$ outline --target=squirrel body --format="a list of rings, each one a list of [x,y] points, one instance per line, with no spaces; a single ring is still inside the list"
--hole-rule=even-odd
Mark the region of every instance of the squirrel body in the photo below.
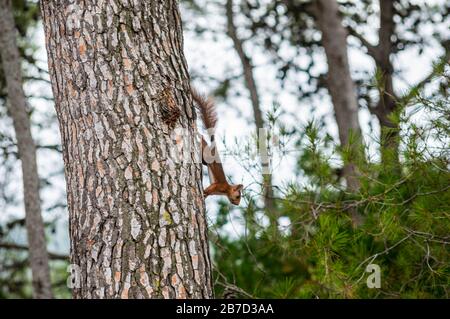
[[[202,164],[208,167],[208,173],[211,183],[208,187],[204,189],[204,196],[205,198],[211,195],[219,195],[226,196],[232,204],[239,205],[241,198],[241,193],[243,188],[242,184],[235,185],[228,183],[219,155],[216,149],[214,138],[215,130],[217,122],[217,114],[215,110],[215,105],[212,99],[199,94],[195,89],[191,87],[191,91],[193,99],[197,107],[200,112],[200,116],[210,138],[210,144],[202,137],[201,145],[202,151]]]

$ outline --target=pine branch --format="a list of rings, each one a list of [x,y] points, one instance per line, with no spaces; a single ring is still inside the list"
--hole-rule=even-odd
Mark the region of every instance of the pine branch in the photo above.
[[[378,59],[379,53],[378,47],[371,44],[363,35],[356,31],[353,27],[349,26],[347,26],[348,34],[358,39],[361,43],[367,50],[370,56],[376,60]]]
[[[28,251],[29,247],[24,245],[20,245],[12,243],[0,243],[0,249],[18,250],[23,251]],[[48,253],[50,259],[55,260],[60,260],[67,261],[69,260],[69,256],[61,254],[48,252],[50,253]]]

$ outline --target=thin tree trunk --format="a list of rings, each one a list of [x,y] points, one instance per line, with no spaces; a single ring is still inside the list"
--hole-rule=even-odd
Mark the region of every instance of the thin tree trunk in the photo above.
[[[265,128],[265,122],[263,118],[256,81],[254,80],[253,67],[250,59],[245,52],[243,46],[243,41],[239,38],[234,21],[233,4],[233,0],[227,0],[226,7],[226,11],[228,30],[227,34],[233,42],[235,50],[238,55],[242,65],[245,84],[249,92],[253,111],[255,124],[257,128],[257,133],[260,134],[259,130]],[[268,164],[262,156],[260,156],[260,160],[263,171],[262,177],[263,181],[263,190],[265,207],[268,212],[270,221],[272,225],[276,226],[278,218],[274,200],[272,181],[271,174],[265,174],[264,169]],[[259,145],[260,148],[264,146]]]
[[[42,5],[50,72],[62,138],[68,198],[72,263],[75,298],[209,298],[213,297],[204,204],[202,194],[201,171],[195,125],[195,115],[189,85],[189,77],[183,51],[181,22],[176,1],[121,1],[119,6],[116,1],[85,1],[63,2],[43,0]],[[174,153],[185,151],[177,158]]]
[[[399,151],[400,138],[399,136],[400,130],[399,123],[391,118],[397,112],[401,112],[397,102],[398,99],[394,91],[393,78],[394,68],[391,61],[391,56],[394,50],[394,46],[392,39],[395,32],[395,23],[394,19],[395,9],[395,0],[379,0],[380,10],[380,17],[379,21],[380,25],[378,33],[379,39],[378,43],[375,47],[362,35],[350,27],[347,28],[353,36],[360,40],[361,44],[366,48],[368,53],[374,60],[381,79],[379,86],[379,92],[380,96],[377,105],[370,105],[369,109],[377,118],[379,122],[381,130],[380,135],[380,151],[382,164],[387,168],[386,173],[396,178],[400,174]]]
[[[318,26],[322,33],[322,44],[325,50],[328,64],[328,72],[327,81],[328,87],[333,103],[335,116],[338,128],[341,145],[344,149],[350,150],[350,159],[361,159],[360,153],[362,140],[361,135],[361,131],[358,119],[358,102],[354,83],[351,77],[348,58],[347,47],[347,32],[342,23],[342,19],[339,13],[339,6],[336,0],[316,0],[315,15]],[[343,175],[346,179],[348,189],[353,192],[358,190],[360,185],[357,177],[358,173],[355,163],[350,160],[345,163]]]
[[[381,79],[380,98],[375,113],[379,121],[381,128],[381,149],[382,163],[386,166],[392,166],[398,170],[399,166],[399,124],[391,120],[390,117],[396,110],[397,106],[393,83],[393,66],[390,59],[393,51],[392,37],[395,31],[394,14],[394,1],[390,0],[380,0],[380,16],[379,43],[377,49],[377,55],[375,59],[377,67],[381,74]]]
[[[29,252],[29,260],[31,268],[33,293],[33,298],[45,299],[52,298],[48,253],[46,247],[45,231],[41,211],[39,189],[39,179],[36,158],[36,148],[31,133],[29,116],[27,111],[26,98],[24,94],[19,51],[16,42],[16,35],[15,24],[10,0],[0,0],[0,54],[2,61],[7,90],[7,101],[8,111],[12,118],[17,141],[19,155],[21,160],[25,210],[26,216],[25,220],[27,232]]]

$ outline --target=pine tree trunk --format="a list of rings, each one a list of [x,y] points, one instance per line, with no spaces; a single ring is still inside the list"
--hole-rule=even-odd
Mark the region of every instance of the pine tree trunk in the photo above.
[[[344,148],[348,148],[351,152],[350,158],[363,160],[360,155],[361,137],[361,131],[358,118],[358,105],[356,91],[350,72],[347,49],[347,32],[342,23],[342,19],[339,12],[339,6],[336,0],[318,0],[316,3],[315,14],[318,26],[322,33],[322,43],[327,57],[328,69],[327,84],[333,103],[335,116],[338,128],[341,145]],[[359,188],[356,166],[350,161],[346,161],[343,173],[347,182],[347,186],[350,191],[357,191]]]
[[[74,266],[74,298],[212,298],[211,275],[204,205],[202,196],[201,169],[198,159],[199,150],[196,136],[195,115],[189,88],[189,77],[183,51],[181,22],[176,0],[160,1],[61,1],[42,0],[42,5],[50,72],[62,138],[69,211],[71,247],[71,262]],[[177,159],[176,152],[184,150]]]
[[[8,112],[12,118],[21,162],[25,210],[25,222],[27,231],[29,258],[32,276],[33,297],[39,299],[47,299],[52,297],[48,255],[46,247],[45,231],[41,211],[39,178],[36,159],[36,148],[31,133],[30,122],[23,85],[20,56],[16,41],[15,23],[10,0],[0,0],[0,52],[7,89],[7,100]]]
[[[377,55],[375,59],[377,67],[381,74],[382,78],[380,92],[380,99],[376,108],[376,114],[380,124],[381,130],[381,155],[382,163],[387,169],[389,175],[398,177],[400,173],[399,152],[400,138],[399,134],[400,130],[399,124],[390,118],[397,111],[397,98],[394,90],[393,79],[394,68],[391,61],[391,56],[395,47],[392,42],[392,38],[395,33],[394,10],[394,1],[390,0],[380,0],[380,18],[379,41]]]

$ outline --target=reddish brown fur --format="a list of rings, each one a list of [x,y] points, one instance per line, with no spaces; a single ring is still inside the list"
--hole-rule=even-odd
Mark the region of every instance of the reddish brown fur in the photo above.
[[[191,88],[192,96],[200,112],[201,117],[204,125],[206,129],[215,129],[217,122],[217,115],[214,102],[211,98],[208,98],[198,92],[192,87]]]
[[[203,123],[205,127],[210,135],[212,146],[209,146],[207,142],[202,138],[202,160],[203,164],[208,166],[211,175],[210,178],[213,183],[204,190],[204,194],[205,198],[211,195],[222,195],[227,196],[230,202],[235,205],[239,205],[241,197],[241,193],[243,188],[243,184],[233,185],[228,183],[218,153],[216,154],[216,149],[214,145],[214,133],[217,122],[217,114],[213,100],[200,94],[193,88],[190,89],[194,100],[200,112]],[[212,163],[210,158],[205,158],[206,153],[213,156],[215,159]]]

